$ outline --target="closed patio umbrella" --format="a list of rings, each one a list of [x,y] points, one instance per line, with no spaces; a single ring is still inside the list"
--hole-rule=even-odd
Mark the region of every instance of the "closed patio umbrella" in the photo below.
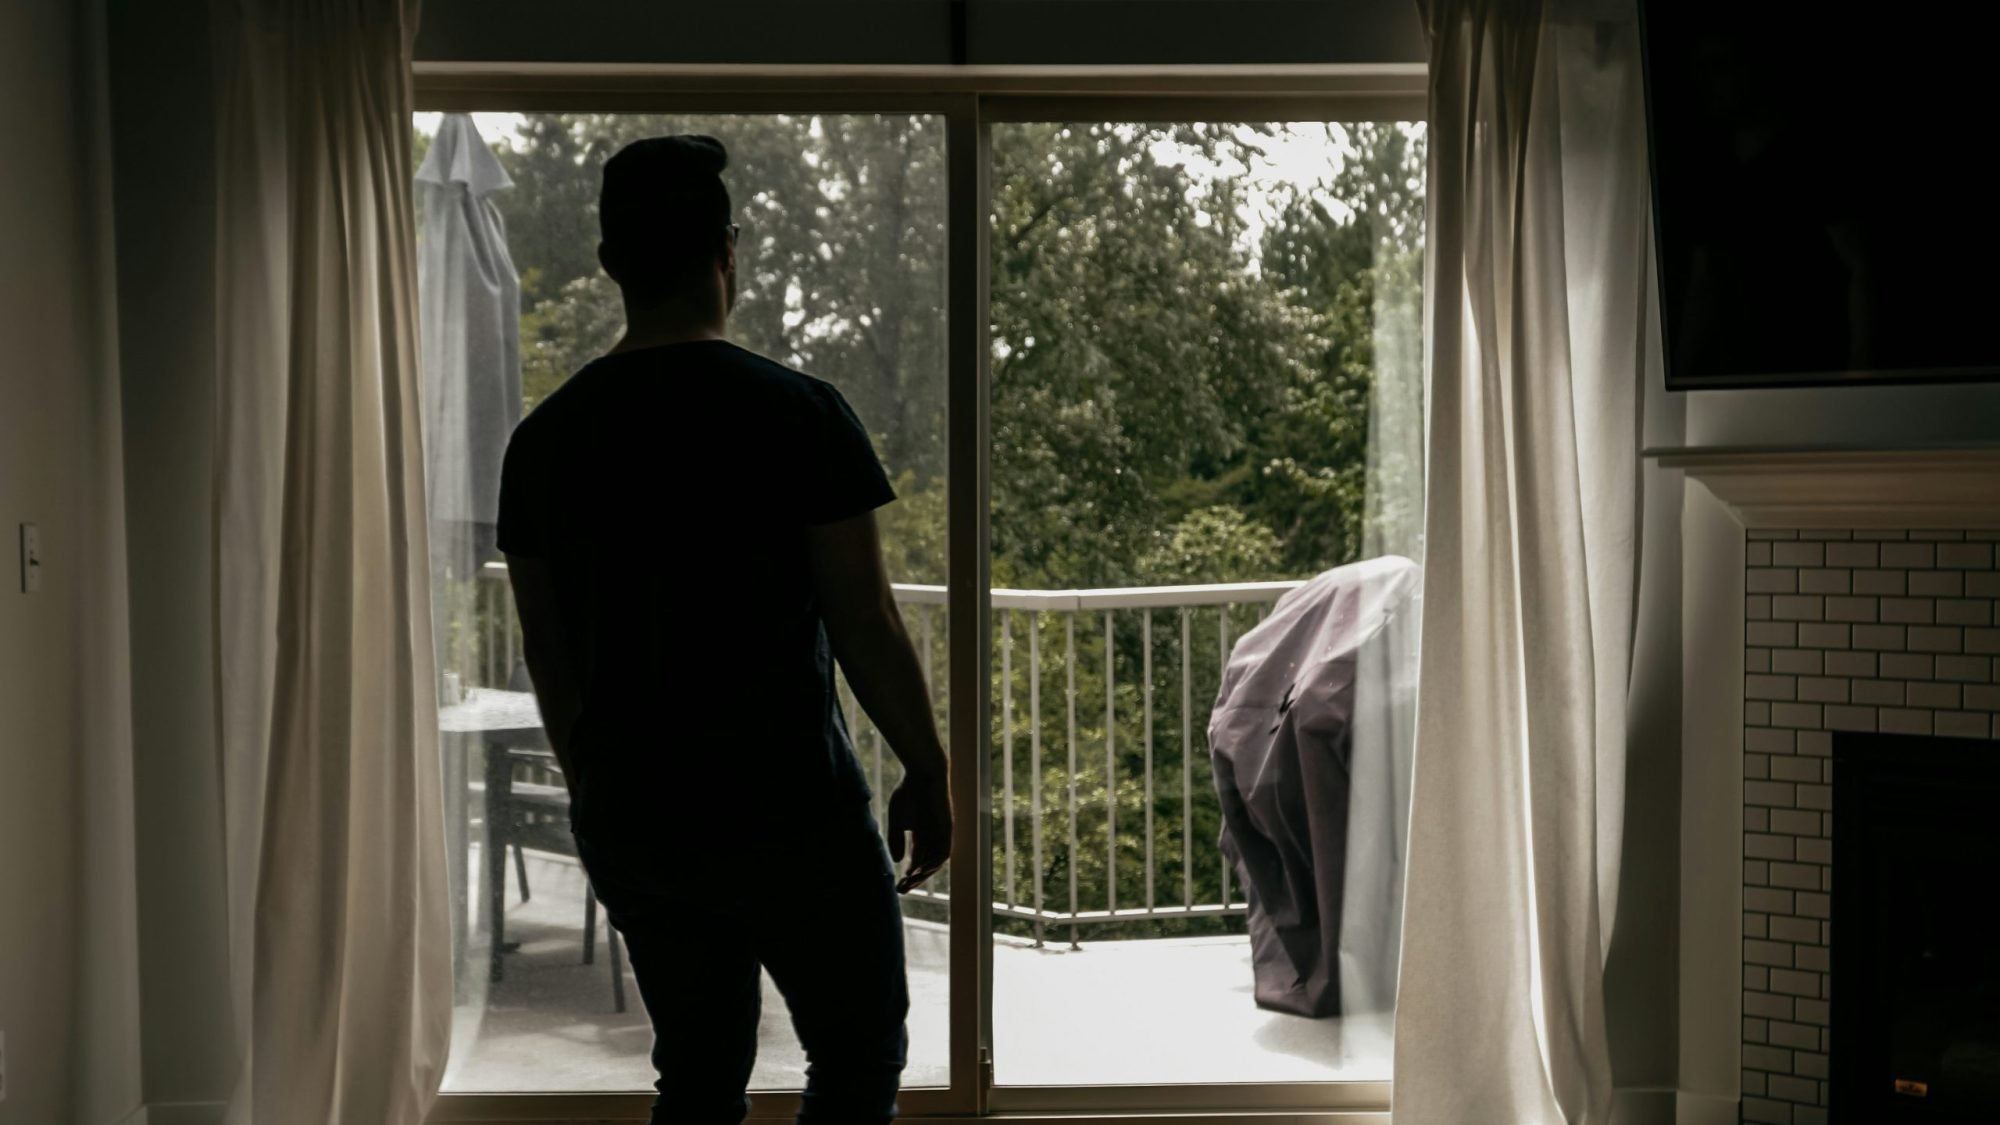
[[[505,446],[522,412],[518,277],[507,247],[504,224],[491,195],[513,184],[467,114],[445,114],[416,179],[420,215],[418,267],[426,476],[435,575],[465,578],[494,556],[500,477]]]

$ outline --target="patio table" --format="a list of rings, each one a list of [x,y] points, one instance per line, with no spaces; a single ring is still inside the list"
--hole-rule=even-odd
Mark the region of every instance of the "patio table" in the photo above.
[[[509,756],[546,748],[547,743],[534,693],[477,687],[468,689],[462,701],[439,708],[440,733],[450,740],[443,755],[447,813],[448,868],[452,901],[452,922],[456,966],[463,969],[469,924],[470,747],[475,737],[487,748],[485,785],[492,787],[498,774],[503,785],[510,781]],[[481,874],[481,894],[491,918],[499,918],[505,886],[505,848],[486,847]],[[493,971],[497,973],[503,950],[497,935],[490,953]]]

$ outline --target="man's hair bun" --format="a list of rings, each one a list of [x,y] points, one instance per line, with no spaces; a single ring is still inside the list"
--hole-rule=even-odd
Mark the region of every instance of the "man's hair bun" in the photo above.
[[[728,166],[728,151],[718,139],[705,135],[683,134],[642,139],[626,146],[613,155],[604,166],[598,211],[603,240],[628,252],[633,261],[648,261],[661,270],[717,252],[732,216],[730,197],[720,175]]]
[[[681,134],[656,139],[668,160],[686,169],[689,174],[719,176],[728,166],[728,154],[723,144],[712,136],[693,134]]]

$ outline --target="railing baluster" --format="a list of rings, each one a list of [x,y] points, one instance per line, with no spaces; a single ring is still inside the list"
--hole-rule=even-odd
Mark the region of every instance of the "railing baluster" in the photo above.
[[[1142,608],[1143,691],[1143,733],[1145,814],[1144,819],[1145,843],[1144,847],[1146,904],[1147,911],[1155,909],[1154,817],[1153,708],[1152,608]]]
[[[485,610],[481,615],[487,626],[483,657],[485,669],[484,684],[490,687],[503,687],[505,683],[497,678],[495,666],[498,658],[499,647],[493,635],[495,627],[495,616],[493,605],[497,599],[498,589],[494,587],[485,591]]]
[[[923,605],[919,608],[920,628],[920,655],[923,675],[928,698],[935,707],[936,696],[933,675],[933,607]]]
[[[1033,881],[1032,887],[1035,913],[1034,930],[1035,944],[1039,947],[1043,941],[1044,880],[1043,875],[1043,790],[1041,736],[1039,610],[1029,610],[1030,703],[1031,775],[1030,780]]]
[[[887,797],[884,785],[884,739],[879,729],[870,721],[865,724],[872,750],[873,788],[876,796],[878,823],[886,824],[885,818]],[[853,709],[859,712],[858,703]]]
[[[1219,636],[1218,691],[1219,696],[1221,679],[1226,676],[1226,669],[1230,654],[1229,635],[1229,605],[1218,606]],[[1220,858],[1220,903],[1227,908],[1231,903],[1231,865],[1227,855],[1219,846]]]
[[[1015,865],[1015,789],[1013,759],[1013,727],[1011,659],[1013,610],[1002,610],[1002,728],[1004,793],[1003,800],[1004,834],[1003,857],[1005,868],[1006,902],[1011,909],[1018,906]]]
[[[1078,911],[1078,841],[1077,772],[1078,768],[1076,666],[1077,661],[1075,624],[1076,612],[1065,613],[1066,647],[1067,777],[1067,803],[1068,835],[1066,861],[1069,878],[1069,912],[1073,918]],[[1071,947],[1077,948],[1077,928],[1073,921],[1070,927]]]
[[[1107,911],[1116,911],[1116,859],[1117,849],[1116,826],[1115,743],[1115,652],[1112,610],[1104,613],[1105,637],[1105,735],[1107,844]]]
[[[494,686],[513,688],[513,674],[517,659],[516,639],[519,627],[514,600],[511,596],[511,589],[498,591],[505,637],[505,666],[503,670],[504,679]]]
[[[1182,833],[1184,904],[1191,907],[1194,903],[1192,868],[1193,821],[1192,816],[1192,714],[1190,622],[1192,613],[1186,606],[1179,610],[1181,633],[1181,708],[1183,755],[1182,789],[1183,803]]]

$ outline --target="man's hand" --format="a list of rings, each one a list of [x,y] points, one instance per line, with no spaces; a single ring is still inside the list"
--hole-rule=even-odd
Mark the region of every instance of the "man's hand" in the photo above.
[[[897,885],[898,893],[906,893],[920,885],[943,867],[950,854],[953,820],[946,774],[911,775],[896,787],[888,802],[888,840],[891,856],[899,864],[905,858],[905,834],[909,837],[909,866]]]
[[[898,893],[908,893],[942,868],[950,853],[952,826],[946,755],[938,737],[922,666],[905,630],[881,558],[878,530],[872,512],[808,528],[807,540],[813,586],[833,651],[856,698],[906,770],[905,779],[889,799],[887,826],[891,856],[900,864],[908,851],[909,865],[898,883]]]

